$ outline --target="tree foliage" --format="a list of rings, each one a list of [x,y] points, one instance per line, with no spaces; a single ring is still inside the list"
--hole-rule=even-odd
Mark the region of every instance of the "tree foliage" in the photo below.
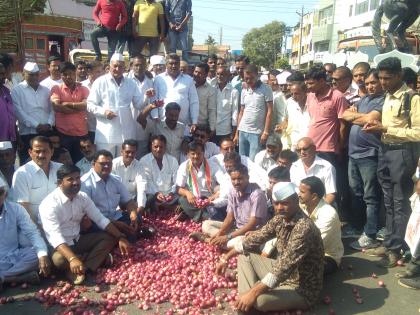
[[[285,28],[284,22],[274,21],[260,28],[253,28],[242,38],[242,45],[245,55],[249,57],[252,63],[258,66],[262,66],[266,68],[270,68],[274,65],[277,58],[277,54],[280,52],[282,47]]]
[[[288,67],[289,66],[289,62],[288,58],[281,58],[277,59],[274,65],[274,68],[277,69],[284,69]]]
[[[208,45],[208,54],[217,54],[218,52],[218,50],[216,46],[217,43],[215,39],[210,35],[208,35],[208,37],[203,44]]]

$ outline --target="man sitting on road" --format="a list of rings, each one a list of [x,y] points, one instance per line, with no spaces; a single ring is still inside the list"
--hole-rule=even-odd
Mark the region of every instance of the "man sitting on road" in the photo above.
[[[111,174],[112,168],[112,162],[113,156],[109,151],[103,150],[98,150],[92,162],[93,166],[91,170],[81,178],[82,184],[81,190],[87,194],[104,216],[113,222],[118,229],[129,237],[130,241],[135,241],[138,230],[140,219],[137,207],[137,203],[131,199],[127,189],[117,176]],[[92,225],[88,231],[97,231],[98,227]]]
[[[261,151],[256,154],[255,159],[255,163],[265,170],[267,171],[272,167],[276,165],[277,165],[277,160],[281,151],[282,151],[282,146],[281,142],[279,138],[272,135],[268,137],[266,144],[266,149]]]
[[[175,192],[175,185],[178,168],[178,163],[176,158],[166,153],[166,139],[163,135],[151,136],[151,152],[145,156],[140,160],[140,174],[141,184],[137,192],[137,200],[140,208],[140,212],[144,213],[145,209],[155,210],[159,207],[165,207],[172,204],[176,201]]]
[[[310,176],[317,176],[323,182],[326,192],[325,201],[331,205],[335,200],[336,192],[336,172],[334,167],[328,161],[317,156],[316,151],[316,146],[311,138],[306,137],[299,140],[296,147],[296,151],[301,159],[293,163],[290,169],[291,181],[297,187],[299,187],[301,180]]]
[[[324,274],[330,274],[336,271],[341,263],[341,259],[344,253],[344,249],[341,237],[341,223],[336,210],[323,199],[325,192],[325,187],[319,178],[315,176],[311,176],[302,180],[299,189],[299,200],[301,204],[305,206],[304,211],[320,230],[325,252],[324,265]]]
[[[10,283],[22,283],[39,284],[40,280],[38,274],[38,269],[43,276],[48,276],[50,271],[50,261],[48,257],[48,249],[36,226],[31,220],[29,215],[25,209],[17,203],[6,201],[8,190],[8,185],[0,176],[0,291],[2,291],[3,284]],[[24,247],[20,246],[19,241],[21,235],[25,235],[30,241],[31,246]]]
[[[284,311],[294,309],[306,310],[316,303],[322,288],[323,280],[323,265],[324,253],[321,235],[319,230],[316,226],[299,207],[299,200],[292,183],[277,183],[273,189],[273,196],[275,215],[268,223],[259,230],[251,232],[231,250],[227,254],[222,256],[216,268],[217,273],[221,274],[225,272],[229,259],[235,255],[240,254],[238,261],[238,285],[239,297],[235,303],[235,307],[240,311],[247,312],[254,308],[261,312],[276,311]],[[277,236],[276,248],[279,254],[276,259],[270,259],[251,252],[258,249],[267,241]]]
[[[81,183],[80,176],[80,171],[77,167],[73,166],[61,166],[57,172],[58,187],[43,200],[40,206],[40,217],[47,240],[54,249],[52,260],[55,267],[59,270],[66,271],[69,279],[75,284],[80,284],[84,281],[86,271],[95,272],[106,260],[117,241],[122,255],[128,255],[129,243],[123,233],[101,213],[86,193],[80,192]],[[80,234],[80,226],[85,214],[101,229],[92,233]]]
[[[239,164],[230,169],[229,173],[233,189],[231,189],[228,196],[227,211],[227,216],[223,222],[211,220],[207,220],[203,222],[202,229],[203,233],[195,232],[189,236],[197,240],[202,240],[208,242],[212,245],[225,246],[232,248],[238,242],[240,242],[244,235],[249,231],[256,230],[265,224],[268,219],[267,204],[267,200],[264,192],[260,189],[258,185],[249,182],[248,170],[246,166]]]

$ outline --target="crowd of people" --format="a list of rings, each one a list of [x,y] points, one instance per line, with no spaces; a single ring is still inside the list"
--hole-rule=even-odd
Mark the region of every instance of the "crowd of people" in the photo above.
[[[134,5],[131,13],[117,1],[98,1],[94,14],[122,14],[119,19],[101,20],[92,38],[98,61],[66,63],[53,54],[48,60],[49,76],[42,80],[39,65],[30,61],[23,66],[23,82],[11,82],[12,59],[6,53],[0,56],[0,247],[0,285],[19,282],[40,283],[39,276],[61,271],[75,284],[80,284],[100,267],[113,266],[112,251],[116,245],[124,256],[140,237],[153,237],[154,230],[144,226],[142,218],[150,213],[173,212],[176,219],[202,222],[202,230],[190,234],[191,239],[219,247],[223,252],[215,272],[224,273],[230,258],[238,255],[238,288],[240,295],[235,304],[239,311],[274,311],[309,308],[316,303],[325,280],[339,269],[344,252],[343,238],[355,238],[348,246],[367,255],[382,257],[376,264],[391,269],[404,257],[408,262],[406,269],[397,274],[399,285],[420,289],[419,184],[420,98],[417,92],[417,75],[394,57],[386,58],[373,70],[368,63],[358,63],[352,69],[332,64],[316,65],[306,71],[274,70],[263,73],[243,55],[234,59],[234,74],[228,61],[215,55],[191,68],[186,60],[174,53],[147,58],[131,49],[129,69],[119,48],[149,45],[153,51],[159,32],[140,33],[140,40],[131,43],[128,37],[115,38],[110,25],[119,32],[132,13],[133,30],[138,20],[146,19],[142,5],[154,7],[162,35],[166,24],[161,10],[153,0]],[[169,35],[182,42],[188,18],[189,14],[169,20]],[[110,62],[104,67],[95,37],[108,36]],[[188,0],[166,14],[189,12]],[[177,1],[165,1],[165,11]]]

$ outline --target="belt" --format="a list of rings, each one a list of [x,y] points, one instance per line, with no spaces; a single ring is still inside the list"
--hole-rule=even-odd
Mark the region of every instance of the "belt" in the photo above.
[[[405,149],[408,150],[412,148],[413,147],[413,143],[409,142],[405,142],[407,143],[393,144],[383,144],[383,148],[386,150],[390,151],[395,150],[401,150]]]

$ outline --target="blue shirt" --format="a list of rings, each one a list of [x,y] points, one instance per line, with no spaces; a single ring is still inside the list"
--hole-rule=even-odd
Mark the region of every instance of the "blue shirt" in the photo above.
[[[47,256],[48,254],[47,246],[36,226],[32,221],[28,213],[25,208],[18,204],[13,202],[5,201],[3,205],[3,209],[0,215],[0,262],[5,261],[15,263],[14,261],[10,261],[10,258],[14,257],[19,248],[19,240],[23,235],[28,239],[33,247],[34,247],[38,257]]]
[[[165,3],[165,13],[167,18],[170,23],[176,24],[180,24],[185,18],[189,13],[191,15],[192,4],[191,0],[166,0]],[[185,30],[187,25],[186,24],[184,28]]]
[[[107,180],[105,181],[95,172],[93,168],[86,174],[81,177],[82,184],[81,187],[81,191],[85,192],[92,200],[96,206],[106,218],[112,221],[118,220],[122,215],[122,211],[116,211],[120,204],[127,204],[130,200],[130,196],[128,191],[117,175],[110,174]]]
[[[378,150],[381,143],[380,134],[372,133],[368,133],[362,130],[362,127],[357,125],[353,124],[350,131],[349,140],[349,157],[356,159],[370,157],[374,157],[378,155]],[[358,112],[366,114],[374,110],[381,113],[384,102],[384,95],[367,95],[355,104]]]

